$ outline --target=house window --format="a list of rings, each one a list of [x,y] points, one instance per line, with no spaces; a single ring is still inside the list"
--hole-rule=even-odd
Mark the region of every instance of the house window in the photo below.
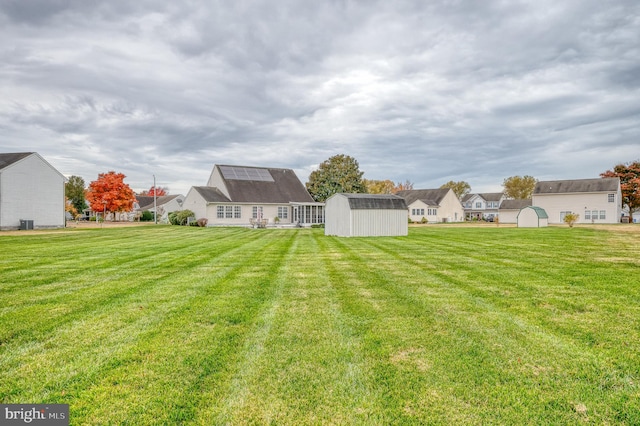
[[[477,206],[474,208],[482,208],[482,203],[480,202],[476,202],[475,206]]]
[[[615,194],[608,194],[608,202],[611,203],[615,202]]]
[[[283,206],[279,206],[278,209],[278,217],[281,219],[288,219],[288,207]]]
[[[604,210],[600,210],[599,219],[601,220],[605,220],[606,218],[606,211]]]
[[[585,210],[585,220],[590,220],[591,218],[591,214],[590,210]]]
[[[561,211],[560,214],[560,221],[563,222],[564,222],[564,220],[565,216],[572,213],[571,211]],[[588,211],[585,211],[585,219],[587,218],[586,216],[588,213]]]
[[[229,205],[225,206],[219,205],[216,209],[216,216],[218,219],[222,219],[241,218],[241,206],[233,206]]]
[[[233,217],[233,206],[225,206],[225,218],[232,219]]]
[[[261,206],[253,206],[252,209],[252,218],[261,220],[263,217],[263,207]]]
[[[598,219],[598,212],[597,210],[593,210],[591,213],[592,220],[594,220]]]

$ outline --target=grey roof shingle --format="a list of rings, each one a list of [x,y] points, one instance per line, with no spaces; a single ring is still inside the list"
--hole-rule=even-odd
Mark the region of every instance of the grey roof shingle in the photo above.
[[[515,199],[513,200],[504,200],[500,205],[499,210],[520,210],[523,208],[528,207],[532,205],[532,199]]]
[[[428,189],[406,190],[400,191],[395,194],[399,196],[405,200],[407,205],[411,204],[418,200],[423,201],[425,204],[433,206],[439,206],[441,202],[450,190],[449,188],[442,188],[438,189]]]
[[[292,169],[267,168],[256,168],[254,169],[267,170],[273,179],[272,181],[264,179],[259,180],[237,179],[231,179],[222,174],[223,180],[231,201],[236,202],[267,203],[314,202],[313,199]],[[252,169],[251,167],[239,166],[224,166],[220,165],[219,168],[233,168]]]
[[[343,193],[339,195],[345,196],[348,200],[350,208],[353,210],[373,209],[386,210],[407,210],[408,208],[404,198],[390,194],[370,194],[348,193]]]
[[[608,192],[617,191],[620,185],[619,178],[597,178],[593,179],[566,180],[542,181],[537,183],[532,194],[547,194],[570,193]]]
[[[141,210],[150,209],[148,208],[153,208],[154,200],[154,196],[141,196],[137,195],[136,198]],[[155,201],[157,206],[160,206],[169,202],[179,196],[178,194],[172,194],[174,195],[157,196]]]
[[[33,152],[25,152],[21,153],[0,153],[0,170],[1,170],[10,165],[16,162],[33,154]]]
[[[192,187],[204,198],[205,202],[230,202],[231,200],[224,195],[219,189],[215,187],[203,186]]]

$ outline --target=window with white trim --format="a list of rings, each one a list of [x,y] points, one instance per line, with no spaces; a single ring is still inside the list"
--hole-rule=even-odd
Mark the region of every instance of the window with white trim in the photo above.
[[[615,195],[614,193],[610,193],[609,195],[608,193],[608,202],[611,203],[615,202]]]
[[[599,219],[601,220],[605,220],[606,218],[606,211],[604,210],[600,210]]]
[[[589,210],[585,210],[585,212],[584,219],[587,220],[591,220],[591,211]]]
[[[278,209],[278,214],[277,216],[281,219],[288,219],[288,214],[289,208],[285,206],[279,206]]]
[[[219,219],[223,219],[224,217],[224,206],[218,205],[217,208],[217,218]]]

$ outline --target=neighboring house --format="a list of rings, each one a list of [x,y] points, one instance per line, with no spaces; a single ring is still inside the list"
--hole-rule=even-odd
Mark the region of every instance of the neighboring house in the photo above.
[[[326,212],[325,235],[349,237],[390,236],[406,236],[408,233],[407,206],[404,198],[389,194],[360,194],[341,193],[333,195],[326,200]]]
[[[520,200],[521,199],[516,200],[506,199],[500,204],[498,216],[499,218],[499,222],[505,224],[513,224],[517,223],[517,219],[518,215],[523,208],[527,207],[532,205],[532,200],[528,199]]]
[[[152,213],[157,210],[157,221],[165,223],[168,222],[168,214],[174,211],[182,210],[182,206],[185,196],[178,194],[174,195],[156,196],[154,201],[154,196],[136,196],[136,202],[134,205],[134,209],[138,212],[150,211]]]
[[[497,217],[499,214],[499,208],[501,204],[506,198],[503,192],[498,193],[482,193],[468,194],[463,197],[462,203],[467,220],[476,220],[491,219]]]
[[[407,190],[400,191],[396,194],[404,199],[408,207],[409,218],[414,222],[421,222],[424,217],[429,223],[446,222],[457,222],[464,221],[464,210],[460,201],[455,194],[449,187],[442,189],[429,189]]]
[[[7,153],[0,154],[0,229],[61,228],[65,226],[65,188],[66,178],[38,154],[33,152]]]
[[[543,208],[547,212],[549,219],[549,224],[559,224],[564,223],[564,216],[568,213],[579,213],[579,219],[577,223],[620,223],[622,211],[621,191],[619,178],[598,178],[593,179],[542,181],[537,183],[534,189],[532,197],[532,205]]]
[[[545,210],[540,207],[532,206],[527,206],[522,209],[519,213],[517,217],[517,227],[524,227],[529,228],[536,227],[544,227],[548,226],[548,216]]]
[[[206,186],[192,187],[187,194],[181,208],[192,210],[198,218],[207,218],[208,226],[223,225],[248,226],[286,225],[307,226],[324,223],[324,204],[315,202],[292,169],[220,165],[215,165]]]

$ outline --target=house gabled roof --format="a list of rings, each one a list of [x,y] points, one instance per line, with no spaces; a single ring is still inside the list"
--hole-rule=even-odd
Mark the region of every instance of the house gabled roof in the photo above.
[[[503,197],[504,194],[501,192],[497,192],[499,193],[480,193],[479,195],[484,199],[487,201],[500,201]]]
[[[532,199],[515,199],[513,200],[503,200],[498,209],[503,210],[520,210],[523,208],[528,207],[532,205]]]
[[[215,165],[219,170],[231,202],[268,203],[315,202],[296,175],[292,169]]]
[[[222,202],[231,202],[231,200],[222,193],[218,188],[206,186],[196,186],[192,188],[197,191],[201,195],[205,201],[209,203]]]
[[[605,192],[616,192],[620,186],[619,178],[615,177],[616,178],[600,178],[590,179],[568,180],[542,181],[538,182],[535,187],[533,193],[534,195],[545,194],[576,193]]]
[[[136,196],[137,200],[141,210],[145,210],[153,207],[154,203],[154,196]],[[179,194],[174,194],[170,195],[162,196],[157,196],[155,202],[157,206],[161,206],[180,196]]]
[[[1,170],[35,153],[33,152],[25,152],[21,153],[0,153],[0,170]]]
[[[382,210],[407,210],[408,208],[404,198],[391,194],[371,194],[349,193],[341,193],[336,195],[341,195],[347,198],[349,203],[349,207],[353,210],[375,209]]]
[[[416,201],[419,200],[427,205],[434,206],[439,206],[444,198],[451,189],[447,188],[442,188],[438,189],[428,189],[406,190],[400,191],[396,194],[404,199],[408,205],[412,204]]]

